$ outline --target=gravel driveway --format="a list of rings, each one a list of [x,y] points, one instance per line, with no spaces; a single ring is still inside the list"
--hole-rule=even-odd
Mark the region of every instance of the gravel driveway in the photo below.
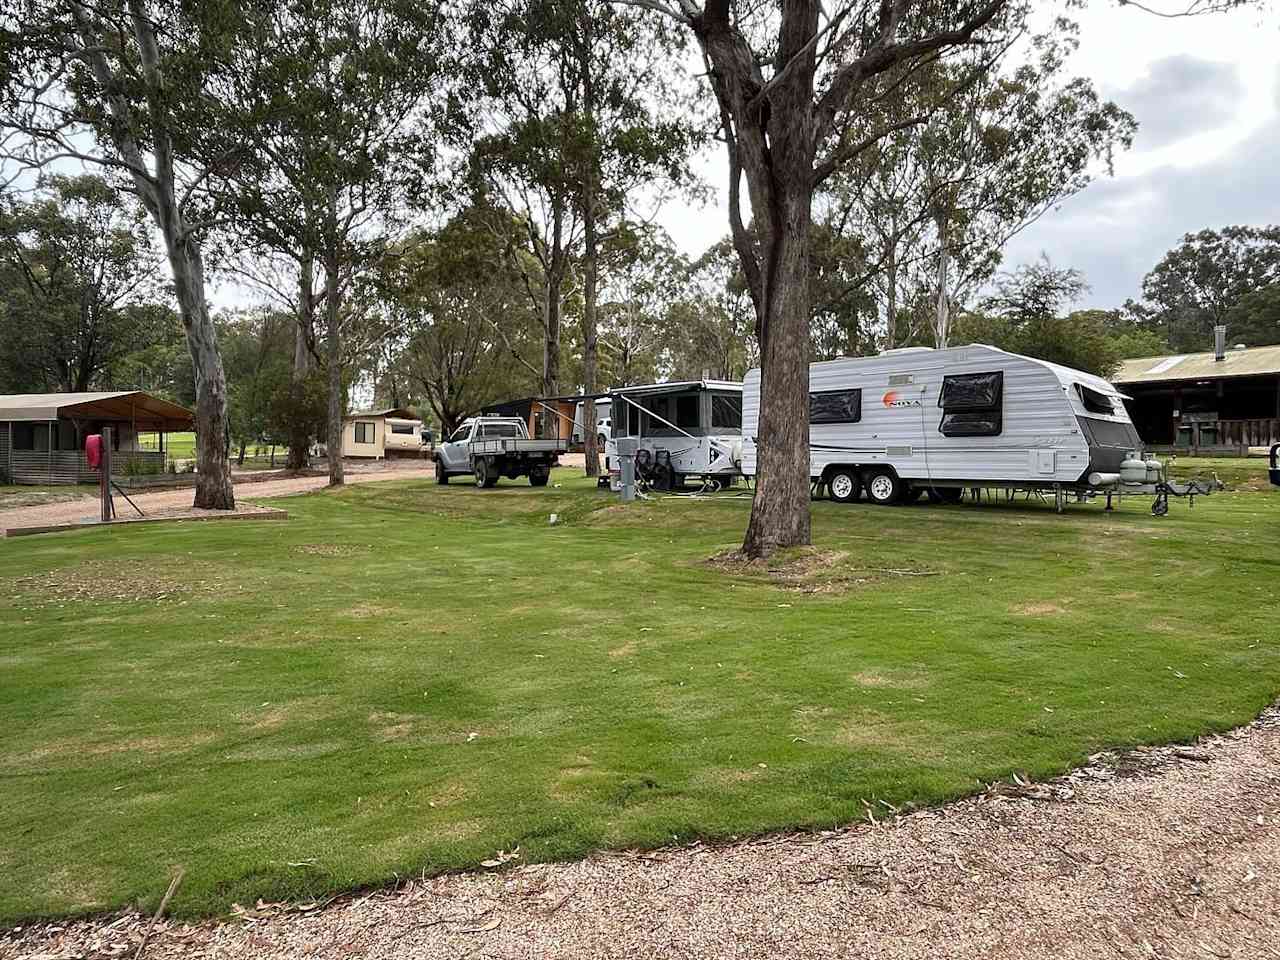
[[[325,907],[258,905],[226,923],[157,925],[145,954],[151,958],[293,958],[798,957],[916,958],[923,960],[970,958],[1242,958],[1280,958],[1280,712],[1273,708],[1252,725],[1192,748],[1163,748],[1095,757],[1089,766],[1047,786],[1007,785],[939,809],[898,817],[874,808],[860,824],[831,833],[783,835],[719,847],[697,845],[642,854],[601,855],[576,863],[410,881],[397,889],[343,898]],[[133,956],[147,920],[130,915],[102,921],[59,924],[0,934],[1,957]]]
[[[95,495],[87,494],[79,499],[0,511],[0,529],[71,523],[98,517],[98,501]],[[283,479],[234,483],[235,497],[248,499],[268,499],[316,490],[327,486],[328,479],[326,475],[293,477]],[[348,484],[431,477],[434,473],[429,462],[404,460],[348,468],[344,478]],[[146,515],[155,515],[192,506],[193,488],[181,488],[147,493],[128,493]],[[125,499],[116,497],[117,512],[122,516],[131,515],[132,511]]]

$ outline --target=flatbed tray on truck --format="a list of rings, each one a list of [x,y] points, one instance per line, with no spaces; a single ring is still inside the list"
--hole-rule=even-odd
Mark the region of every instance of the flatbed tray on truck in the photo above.
[[[522,454],[556,454],[568,452],[569,443],[568,439],[533,439],[503,437],[472,440],[469,448],[472,456],[484,456]]]

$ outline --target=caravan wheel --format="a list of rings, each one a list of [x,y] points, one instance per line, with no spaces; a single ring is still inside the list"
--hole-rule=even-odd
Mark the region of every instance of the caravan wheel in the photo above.
[[[905,486],[896,474],[887,470],[879,470],[868,474],[866,482],[866,486],[869,498],[873,503],[881,505],[895,504],[901,501],[904,492]]]
[[[860,491],[860,485],[856,475],[852,470],[840,469],[831,473],[828,477],[827,483],[832,501],[843,503],[849,503],[858,501]]]

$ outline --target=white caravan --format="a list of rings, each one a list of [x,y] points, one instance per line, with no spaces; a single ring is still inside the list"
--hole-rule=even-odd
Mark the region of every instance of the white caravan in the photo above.
[[[908,501],[927,493],[933,501],[959,501],[965,488],[990,486],[1055,490],[1061,506],[1063,492],[1105,488],[1118,483],[1122,463],[1144,447],[1125,409],[1123,396],[1106,379],[981,344],[938,349],[923,347],[892,350],[875,357],[838,359],[810,365],[810,472],[812,481],[841,503],[858,500],[864,491],[872,502],[883,504]],[[742,473],[754,477],[758,462],[756,442],[760,403],[760,370],[752,369],[744,378]]]
[[[743,384],[731,381],[697,380],[631,386],[612,389],[611,437],[606,446],[607,464],[611,472],[617,469],[617,439],[627,437],[637,440],[636,460],[637,476],[658,489],[679,488],[688,477],[719,482],[736,478],[741,454]]]
[[[611,401],[608,397],[596,399],[596,427],[598,447],[602,453],[611,435]],[[572,443],[580,444],[585,442],[583,429],[584,411],[584,403],[580,401],[576,404],[572,433]]]

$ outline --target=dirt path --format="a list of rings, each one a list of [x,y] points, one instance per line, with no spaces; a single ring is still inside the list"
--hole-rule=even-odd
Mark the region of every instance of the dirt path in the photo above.
[[[29,506],[0,511],[0,529],[71,523],[96,518],[98,507],[97,497],[86,495],[78,499],[34,506]],[[323,488],[328,484],[327,476],[305,476],[274,480],[234,483],[235,497],[255,500],[286,496]],[[388,463],[347,469],[346,481],[353,484],[389,480],[423,478],[433,476],[431,464],[421,461],[393,461]],[[194,492],[191,487],[147,493],[129,493],[145,514],[152,515],[191,506]],[[122,513],[132,512],[123,498],[117,500],[117,509]]]
[[[820,835],[791,834],[719,847],[694,846],[640,854],[600,855],[585,861],[410,882],[400,889],[344,898],[321,910],[264,905],[234,921],[193,926],[161,923],[151,937],[148,958],[364,957],[368,958],[703,957],[837,957],[954,960],[961,958],[1082,958],[1280,958],[1280,710],[1272,708],[1255,724],[1191,749],[1157,749],[1095,758],[1092,765],[1048,786],[1004,788],[936,810],[885,820],[883,808],[871,811],[876,821]],[[0,957],[118,956],[134,952],[146,920],[128,915],[111,921],[62,924],[0,934]]]

